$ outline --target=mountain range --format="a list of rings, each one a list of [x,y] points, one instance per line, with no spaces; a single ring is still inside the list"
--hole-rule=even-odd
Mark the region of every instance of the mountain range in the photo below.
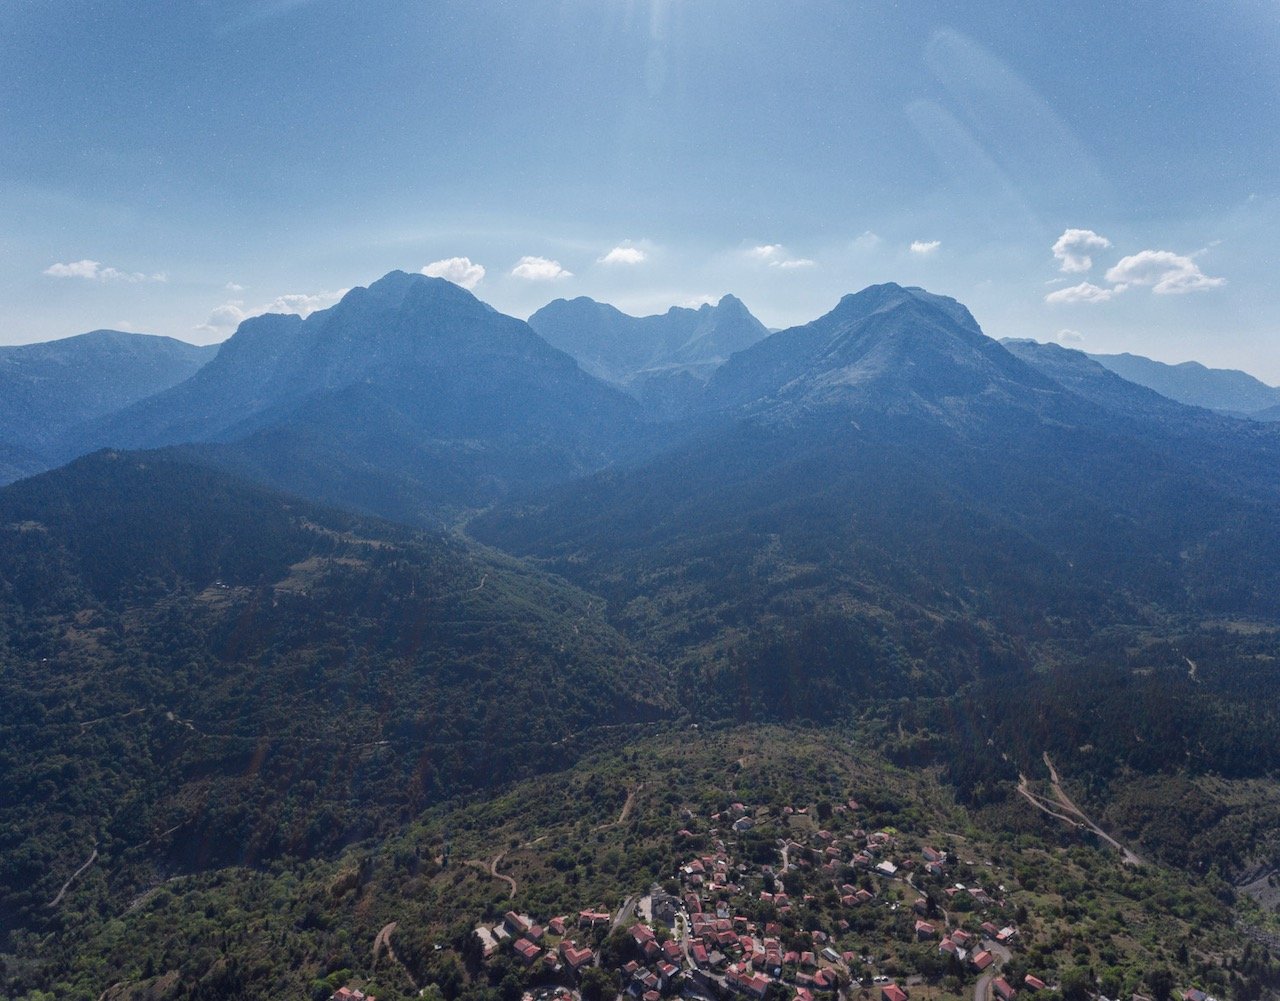
[[[1176,364],[1168,364],[1128,353],[1116,354],[1093,354],[1089,357],[1131,382],[1147,387],[1169,398],[1188,405],[1264,420],[1280,420],[1280,388],[1269,386],[1249,374],[1237,370],[1213,369],[1193,361]]]
[[[1022,340],[995,342],[957,300],[889,282],[844,297],[817,320],[769,334],[737,300],[638,319],[586,299],[555,302],[522,323],[444,280],[394,272],[315,314],[248,319],[212,356],[147,340],[137,349],[187,363],[95,397],[91,372],[66,378],[65,393],[87,397],[72,419],[46,431],[11,424],[5,445],[46,471],[0,489],[0,695],[11,716],[0,741],[0,955],[0,994],[53,986],[87,930],[104,942],[138,896],[186,875],[269,869],[282,880],[313,878],[317,861],[370,856],[426,809],[467,802],[482,815],[515,781],[568,767],[607,747],[617,769],[647,754],[642,734],[662,727],[676,746],[723,725],[854,728],[902,766],[925,768],[984,823],[1022,837],[1020,780],[1052,758],[1077,776],[1082,800],[1168,865],[1199,879],[1211,853],[1221,907],[1236,906],[1227,881],[1280,858],[1270,784],[1280,768],[1280,716],[1274,708],[1280,613],[1280,426],[1176,402],[1078,351]],[[554,856],[557,872],[620,865],[591,853],[618,821],[583,827]],[[502,852],[526,850],[546,834],[529,829],[467,862],[497,879]],[[72,915],[49,903],[88,856]],[[661,814],[629,820],[654,837],[684,804],[667,796]],[[395,869],[409,888],[424,859],[401,843]],[[1187,803],[1197,808],[1195,824],[1167,823]],[[326,957],[334,972],[365,960]]]
[[[267,315],[247,320],[207,365],[186,381],[78,429],[63,449],[68,456],[103,447],[144,448],[182,444],[209,461],[293,492],[415,523],[427,523],[452,510],[486,505],[510,492],[556,483],[600,468],[645,440],[638,403],[624,393],[584,373],[569,356],[552,348],[521,321],[499,313],[448,281],[394,272],[365,288],[352,289],[337,305],[309,316]]]

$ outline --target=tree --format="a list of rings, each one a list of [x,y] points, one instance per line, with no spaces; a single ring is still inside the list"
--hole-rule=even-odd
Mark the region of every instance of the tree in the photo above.
[[[1168,1001],[1174,990],[1175,980],[1172,972],[1167,967],[1160,967],[1147,972],[1146,981],[1155,1001]]]
[[[597,966],[592,966],[583,971],[580,981],[580,988],[583,1001],[602,1001],[616,993],[616,981],[614,975],[605,969]]]
[[[1089,970],[1084,967],[1076,966],[1065,971],[1062,976],[1061,983],[1061,993],[1064,1001],[1089,1001],[1092,995],[1093,979]]]

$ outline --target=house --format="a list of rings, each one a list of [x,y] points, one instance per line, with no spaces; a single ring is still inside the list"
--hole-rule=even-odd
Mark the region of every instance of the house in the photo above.
[[[646,942],[655,940],[655,934],[648,926],[638,921],[628,930],[637,945],[643,947]]]
[[[594,955],[590,948],[578,947],[576,943],[567,940],[561,943],[560,950],[561,956],[565,962],[575,973],[593,961]]]
[[[983,950],[974,955],[971,962],[976,971],[981,972],[991,965],[994,960],[993,956],[989,951]]]
[[[691,947],[690,950],[694,963],[700,967],[704,967],[708,965],[709,959],[706,947],[700,942],[694,942]]]
[[[1024,983],[1030,988],[1037,991],[1046,989],[1047,985],[1043,980],[1031,974],[1027,974],[1024,978]]]
[[[907,1001],[909,995],[904,989],[893,983],[889,983],[881,986],[881,996],[884,1001]]]
[[[756,822],[750,817],[744,816],[735,821],[732,825],[732,829],[736,832],[748,831],[754,828]]]
[[[769,978],[759,974],[747,973],[734,966],[727,970],[725,976],[725,984],[732,989],[758,999],[763,998],[771,982]]]
[[[1000,929],[996,935],[996,941],[1005,944],[1012,940],[1017,934],[1017,930],[1010,925]]]
[[[980,927],[984,933],[993,938],[997,937],[1001,930],[991,922],[987,921],[982,923]]]
[[[660,921],[669,926],[674,926],[679,903],[679,899],[658,889],[651,894],[651,912],[655,920]]]
[[[922,849],[922,855],[926,862],[936,863],[942,861],[942,854],[931,847],[926,845]]]
[[[1202,991],[1196,988],[1189,988],[1183,995],[1184,1001],[1207,1001],[1207,995]]]
[[[939,951],[954,956],[958,954],[959,948],[953,940],[949,937],[944,937],[939,944]]]
[[[376,997],[372,995],[367,995],[363,991],[347,987],[341,987],[331,997],[330,1001],[376,1001]]]
[[[610,913],[586,910],[579,913],[579,920],[578,924],[580,928],[591,928],[599,926],[606,926],[611,923],[612,917]]]
[[[525,938],[521,938],[515,941],[514,948],[517,954],[525,966],[530,966],[537,962],[542,955],[542,951],[539,947],[529,940]]]
[[[509,911],[504,915],[503,922],[504,927],[514,936],[524,935],[528,930],[532,924],[532,920],[513,911]]]
[[[547,927],[550,932],[557,936],[563,936],[566,930],[566,924],[567,918],[563,916],[559,916],[551,919],[548,923]]]
[[[959,946],[963,948],[968,946],[972,941],[973,937],[971,933],[963,929],[955,929],[950,934],[951,939]]]
[[[477,926],[474,930],[474,935],[482,944],[482,952],[483,958],[487,960],[498,951],[500,944],[498,940],[486,926]]]
[[[1012,1001],[1016,994],[1015,989],[1002,977],[997,977],[992,983],[992,991],[1003,1001]]]
[[[936,930],[933,924],[922,920],[915,921],[915,933],[917,941],[922,941],[931,940],[936,937]]]
[[[892,877],[897,873],[898,867],[891,861],[886,860],[879,863],[874,867],[876,871],[886,876]]]

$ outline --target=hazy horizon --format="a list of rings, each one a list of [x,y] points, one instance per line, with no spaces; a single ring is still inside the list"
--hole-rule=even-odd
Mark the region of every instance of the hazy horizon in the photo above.
[[[888,3],[817,3],[798,10],[761,2],[693,4],[676,0],[352,7],[332,0],[258,0],[147,11],[109,0],[89,8],[18,2],[0,14],[0,81],[9,97],[0,115],[10,141],[0,153],[0,344],[47,340],[105,327],[160,333],[200,344],[225,339],[240,318],[268,309],[306,312],[395,268],[451,275],[502,311],[523,317],[553,298],[589,295],[637,316],[735,293],[771,328],[805,323],[846,294],[882,280],[922,286],[966,303],[989,334],[1245,370],[1280,383],[1280,309],[1271,293],[1277,188],[1280,17],[1272,4],[1170,5],[1158,16],[1098,3],[1066,12],[1006,3],[977,12],[936,0],[903,10]]]

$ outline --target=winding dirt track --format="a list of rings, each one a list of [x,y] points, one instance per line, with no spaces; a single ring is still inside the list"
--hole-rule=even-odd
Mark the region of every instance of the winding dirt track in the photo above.
[[[397,964],[404,971],[415,991],[418,990],[418,984],[412,973],[396,953],[391,942],[391,937],[398,926],[398,922],[392,921],[383,927],[375,938],[373,946],[373,965],[375,969],[380,955],[384,951],[391,961]]]
[[[492,877],[505,882],[509,889],[509,898],[514,898],[518,888],[517,881],[511,876],[498,872],[498,867],[506,852],[499,853],[491,862],[485,862],[481,860],[469,860],[466,864],[479,868]]]
[[[98,857],[98,852],[95,845],[90,856],[71,876],[63,885],[56,896],[47,906],[51,909],[56,908],[60,903],[72,884],[83,872],[89,868]]]
[[[1030,791],[1026,777],[1020,773],[1017,791],[1033,805],[1047,814],[1079,828],[1087,828],[1119,852],[1125,864],[1137,867],[1147,864],[1142,858],[1103,830],[1075,804],[1062,788],[1059,775],[1046,751],[1042,756],[1050,775],[1050,786],[1055,799],[1051,801]]]

